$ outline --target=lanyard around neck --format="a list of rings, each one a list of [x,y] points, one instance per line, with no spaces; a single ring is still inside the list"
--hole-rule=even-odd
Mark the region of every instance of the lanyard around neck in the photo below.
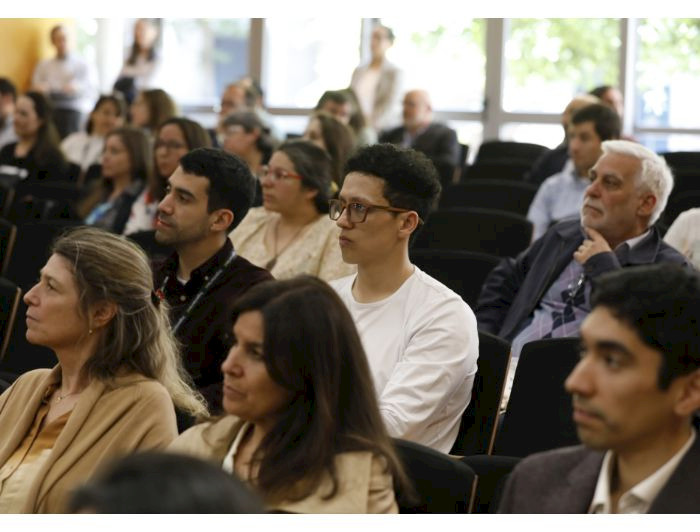
[[[232,262],[236,256],[235,250],[232,250],[230,255],[226,260],[200,289],[189,304],[172,329],[173,334],[176,334],[179,329],[182,325],[190,316],[193,310],[204,296],[208,292],[224,271]],[[170,275],[169,274],[164,280],[159,290],[163,295],[165,287],[170,279]]]

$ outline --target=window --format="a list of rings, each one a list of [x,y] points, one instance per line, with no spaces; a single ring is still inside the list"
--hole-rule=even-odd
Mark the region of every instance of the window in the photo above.
[[[265,19],[263,49],[263,75],[262,84],[265,91],[265,104],[273,108],[313,108],[324,91],[331,89],[341,89],[349,85],[352,72],[359,62],[361,19],[344,16],[334,18],[292,19],[286,17]]]
[[[619,63],[620,31],[619,21],[615,19],[509,19],[505,49],[505,77],[503,107],[508,112],[534,112],[561,113],[572,97],[578,93],[586,92],[598,85],[606,84],[615,85],[619,84]]]
[[[485,80],[485,35],[486,27],[484,19],[469,19],[457,18],[451,21],[442,16],[439,20],[406,18],[383,18],[381,23],[391,28],[395,35],[394,45],[387,51],[387,58],[404,70],[404,91],[416,88],[425,89],[430,95],[435,110],[466,111],[481,111],[483,107]]]
[[[250,19],[163,19],[161,28],[162,36],[161,44],[163,61],[161,77],[164,89],[168,91],[179,105],[217,105],[225,86],[247,75],[248,71],[248,40]]]

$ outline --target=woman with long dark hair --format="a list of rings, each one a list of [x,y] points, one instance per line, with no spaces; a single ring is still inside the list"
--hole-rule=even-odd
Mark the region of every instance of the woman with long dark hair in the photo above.
[[[18,140],[3,147],[0,151],[0,166],[3,166],[3,174],[15,174],[19,180],[49,180],[53,181],[67,178],[68,165],[60,149],[60,139],[52,119],[52,111],[50,103],[44,95],[38,92],[29,91],[18,97],[14,114],[14,129]]]
[[[220,464],[225,470],[237,474],[259,492],[269,509],[299,513],[396,513],[394,483],[401,488],[407,487],[407,479],[383,425],[365,353],[351,316],[335,292],[324,282],[309,275],[283,281],[268,281],[252,288],[235,304],[233,332],[235,342],[221,368],[224,374],[223,407],[227,414],[223,418],[193,427],[176,439],[168,450],[198,455]]]

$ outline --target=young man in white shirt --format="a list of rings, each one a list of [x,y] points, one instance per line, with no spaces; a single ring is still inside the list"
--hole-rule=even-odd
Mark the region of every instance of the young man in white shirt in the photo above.
[[[391,436],[414,441],[446,453],[450,451],[458,432],[461,415],[469,403],[478,354],[478,336],[475,315],[458,295],[411,264],[408,251],[411,236],[434,205],[440,193],[439,179],[434,165],[422,153],[388,144],[379,144],[360,149],[346,162],[344,182],[338,200],[331,200],[330,215],[341,229],[339,240],[344,262],[357,265],[358,273],[331,283],[348,307],[356,323],[368,358],[384,421]]]
[[[509,479],[499,510],[506,513],[697,513],[700,506],[700,442],[692,422],[700,406],[700,275],[694,270],[673,263],[629,268],[603,276],[598,280],[592,298],[592,310],[581,326],[582,358],[564,384],[573,397],[573,417],[582,446],[569,447],[532,455],[518,465]]]

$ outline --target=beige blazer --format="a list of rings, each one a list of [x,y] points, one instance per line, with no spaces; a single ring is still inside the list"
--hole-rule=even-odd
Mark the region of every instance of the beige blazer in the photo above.
[[[322,496],[330,491],[331,483],[330,476],[324,478],[316,491],[303,500],[270,505],[268,509],[297,513],[398,513],[398,507],[394,496],[392,476],[384,467],[385,461],[369,452],[349,452],[336,455],[336,466],[339,485],[337,494],[329,500],[324,500]],[[197,456],[221,465],[235,438],[245,422],[233,416],[226,416],[218,420],[194,426],[182,434],[168,447],[168,451]]]
[[[46,461],[32,484],[25,506],[18,511],[25,513],[55,513],[63,511],[73,489],[90,479],[97,469],[115,457],[140,450],[164,448],[177,436],[177,431],[174,407],[168,392],[160,383],[137,374],[119,377],[109,383],[93,380],[81,395]],[[22,375],[0,398],[0,465],[5,463],[21,443],[32,424],[47,387],[60,381],[60,367],[35,370]]]

